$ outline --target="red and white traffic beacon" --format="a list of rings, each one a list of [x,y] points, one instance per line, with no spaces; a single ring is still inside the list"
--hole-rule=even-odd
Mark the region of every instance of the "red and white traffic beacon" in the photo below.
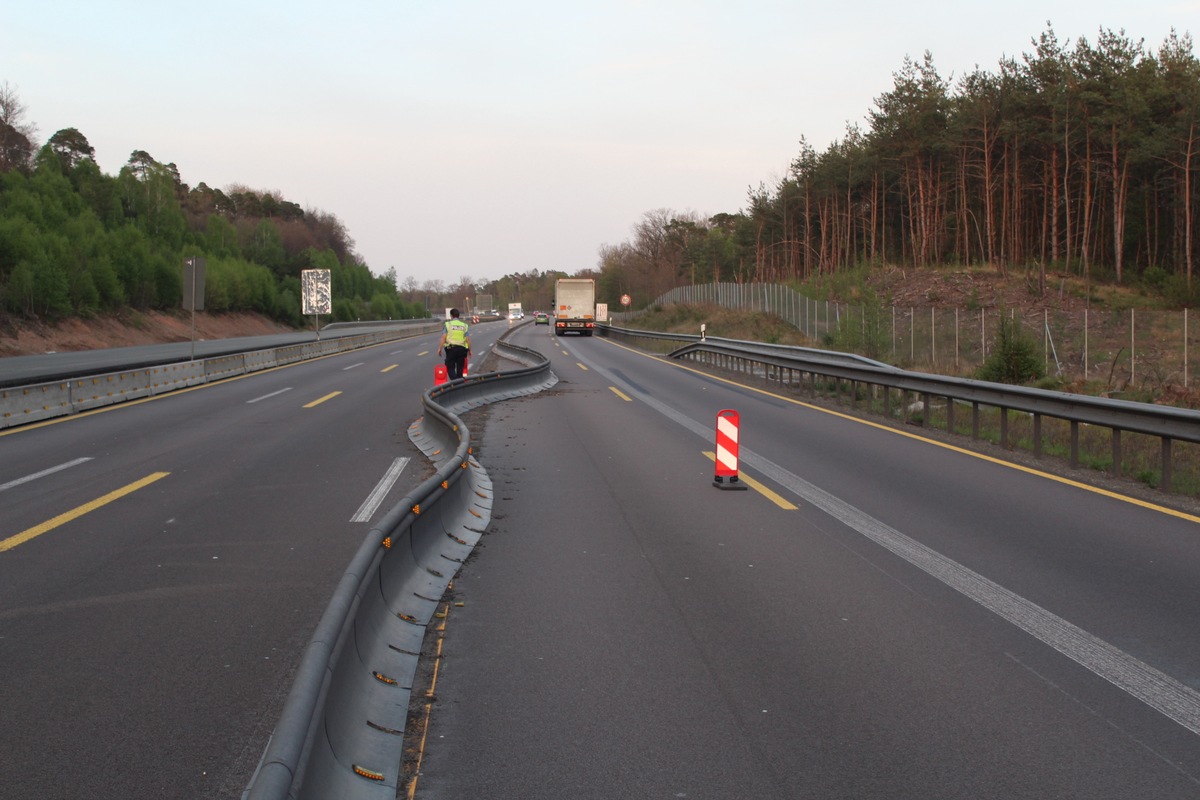
[[[726,409],[718,412],[716,419],[716,441],[714,486],[724,490],[747,490],[747,486],[739,481],[738,472],[738,459],[740,416],[736,410]]]

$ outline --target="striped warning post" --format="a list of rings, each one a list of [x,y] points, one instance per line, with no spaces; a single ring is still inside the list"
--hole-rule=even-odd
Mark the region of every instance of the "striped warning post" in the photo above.
[[[718,412],[716,419],[716,442],[714,487],[729,490],[746,490],[747,486],[738,480],[738,460],[740,416],[736,410],[726,409]]]

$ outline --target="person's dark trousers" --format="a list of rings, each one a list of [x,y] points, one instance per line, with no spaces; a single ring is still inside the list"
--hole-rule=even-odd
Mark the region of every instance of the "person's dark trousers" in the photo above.
[[[454,380],[462,377],[464,363],[469,351],[464,347],[456,345],[448,345],[445,349],[445,362],[449,379]]]

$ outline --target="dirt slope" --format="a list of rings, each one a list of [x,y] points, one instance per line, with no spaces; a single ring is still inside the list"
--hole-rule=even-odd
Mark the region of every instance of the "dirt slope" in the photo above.
[[[0,357],[191,341],[193,336],[191,315],[187,313],[145,312],[130,311],[114,317],[76,318],[52,324],[0,318]],[[290,332],[294,329],[257,314],[211,314],[200,312],[195,315],[195,337],[197,341]]]

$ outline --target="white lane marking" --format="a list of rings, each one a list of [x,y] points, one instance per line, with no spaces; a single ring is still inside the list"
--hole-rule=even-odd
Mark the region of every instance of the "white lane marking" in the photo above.
[[[1140,660],[918,542],[752,451],[740,447],[740,459],[839,521],[998,615],[1107,681],[1196,734],[1200,734],[1200,693]],[[661,413],[708,441],[713,437],[711,426],[697,422],[630,386],[602,368],[591,367],[614,383],[625,385],[630,393]]]
[[[366,362],[359,362],[354,364],[353,364],[343,368],[343,371],[347,371],[363,365]]]
[[[245,401],[249,404],[255,403],[284,393],[291,390],[292,387],[288,387],[247,401]]]
[[[386,473],[350,520],[352,522],[365,522],[370,520],[376,510],[393,486],[410,459],[405,457],[395,459]]]
[[[0,492],[46,476],[92,460],[92,457],[82,457],[73,460],[9,482],[4,484],[0,484]]]

